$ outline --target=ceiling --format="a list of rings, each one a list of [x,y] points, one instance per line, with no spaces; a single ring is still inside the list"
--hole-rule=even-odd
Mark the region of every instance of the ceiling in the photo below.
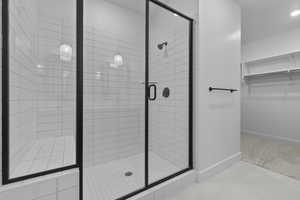
[[[300,28],[300,16],[296,18],[292,19],[290,16],[290,12],[295,9],[300,9],[300,0],[236,0],[240,5],[242,9],[242,31],[243,43],[245,43],[265,38],[270,36],[274,34],[278,34],[284,32],[289,31],[296,28]]]
[[[120,6],[124,8],[127,8],[133,10],[137,12],[144,13],[145,11],[145,1],[143,0],[106,0],[107,2],[111,2]],[[168,3],[171,1],[169,0],[159,0],[164,3]]]
[[[138,0],[107,0],[105,1],[110,2],[118,5],[125,8],[128,8],[135,11],[140,12],[144,12],[145,8],[145,6],[143,5],[145,5],[144,1]]]

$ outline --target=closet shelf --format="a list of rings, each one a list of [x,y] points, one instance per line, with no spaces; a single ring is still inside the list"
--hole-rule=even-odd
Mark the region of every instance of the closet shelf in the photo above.
[[[284,75],[290,76],[293,72],[294,73],[300,72],[300,51],[294,51],[296,52],[292,52],[280,55],[271,56],[254,60],[249,60],[241,64],[242,76],[241,78],[245,80],[253,79],[258,78],[264,78],[269,76]],[[258,72],[251,73],[254,69],[258,71]]]
[[[249,64],[253,63],[262,62],[270,60],[282,58],[284,57],[295,56],[300,54],[300,51],[296,51],[294,52],[293,52],[282,54],[270,56],[261,58],[254,59],[245,61],[244,64]]]
[[[288,74],[296,72],[300,72],[300,68],[288,68],[290,69],[278,70],[273,71],[258,73],[248,74],[244,75],[244,79],[248,79],[257,77],[261,77],[271,75],[284,74]]]

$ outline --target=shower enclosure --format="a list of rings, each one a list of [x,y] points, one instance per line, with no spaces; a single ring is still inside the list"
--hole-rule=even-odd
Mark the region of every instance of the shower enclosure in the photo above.
[[[83,166],[83,188],[84,200],[106,200],[123,199],[131,196],[192,169],[192,54],[192,40],[193,20],[158,1],[148,0],[144,1],[136,0],[85,0],[84,78],[84,123]]]
[[[80,168],[80,189],[82,200],[106,200],[125,199],[184,173],[193,168],[192,108],[193,28],[193,20],[183,14],[156,0],[2,0],[2,35],[3,39],[2,58],[2,127],[3,185],[74,168]]]

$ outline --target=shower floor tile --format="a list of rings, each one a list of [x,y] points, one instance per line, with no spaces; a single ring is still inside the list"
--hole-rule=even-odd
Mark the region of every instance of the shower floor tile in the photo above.
[[[25,152],[22,156],[20,161],[14,162],[16,163],[11,174],[11,177],[17,177],[39,172],[71,165],[75,163],[75,141],[73,136],[63,136],[61,137],[39,139],[33,142],[33,143]]]
[[[140,189],[144,187],[145,181],[144,176],[144,154],[140,154],[131,157],[110,162],[106,164],[89,167],[84,169],[84,200],[113,200],[135,191]],[[154,182],[174,173],[175,173],[181,170],[168,161],[160,157],[156,154],[150,151],[149,156],[149,179],[150,183]],[[125,176],[125,172],[131,172],[134,174],[131,176]]]

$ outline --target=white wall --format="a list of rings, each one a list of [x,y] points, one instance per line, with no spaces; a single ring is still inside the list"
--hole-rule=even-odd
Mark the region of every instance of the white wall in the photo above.
[[[199,24],[198,43],[199,52],[197,53],[198,59],[198,66],[195,72],[197,77],[196,92],[197,111],[196,122],[197,145],[196,150],[197,158],[197,168],[200,172],[200,176],[205,176],[218,167],[222,167],[232,160],[238,160],[240,155],[240,93],[216,92],[208,93],[209,86],[240,89],[240,72],[239,68],[240,62],[240,51],[241,15],[239,6],[233,0],[199,0]]]
[[[249,61],[253,60],[267,57],[280,55],[297,51],[300,51],[300,36],[299,38],[300,32],[300,28],[295,28],[294,30],[287,32],[279,34],[274,34],[273,36],[256,41],[251,42],[243,44],[242,50],[242,54],[243,62]]]
[[[300,105],[299,101],[300,89],[300,81],[299,73],[292,76],[288,76],[284,75],[280,76],[274,76],[249,82],[243,84],[242,105],[242,133],[256,134],[286,141],[300,143],[300,125],[298,121],[300,114]],[[275,34],[271,37],[245,44],[243,48],[243,60],[246,61],[277,55],[285,54],[297,51],[300,51],[300,29],[296,28],[295,30],[288,32],[279,34]],[[284,63],[282,59],[276,59],[269,63],[265,62],[254,70],[267,71],[276,70],[281,63]],[[286,59],[288,64],[281,64],[280,68],[299,67],[299,53],[294,56],[295,60],[290,59]]]

